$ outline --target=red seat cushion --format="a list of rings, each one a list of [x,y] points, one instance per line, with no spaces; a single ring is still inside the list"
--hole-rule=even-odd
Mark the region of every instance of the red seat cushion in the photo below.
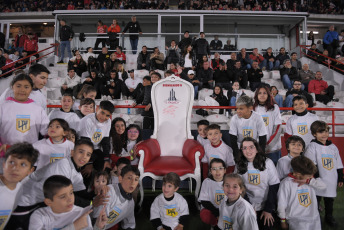
[[[174,172],[180,176],[184,175],[188,173],[194,173],[194,168],[186,159],[182,157],[170,156],[162,156],[155,159],[151,162],[145,166],[144,171],[146,172],[150,172],[158,176],[163,176],[170,172]]]

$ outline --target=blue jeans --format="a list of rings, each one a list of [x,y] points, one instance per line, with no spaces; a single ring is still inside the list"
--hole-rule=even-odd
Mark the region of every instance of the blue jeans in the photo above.
[[[231,97],[230,102],[230,106],[236,106],[236,97],[232,96],[234,97]]]
[[[20,53],[18,54],[22,55],[22,51],[24,50],[24,47],[19,47],[15,49]]]
[[[290,94],[291,95],[288,95],[285,99],[285,107],[294,107],[291,105],[293,105],[292,101],[294,97],[294,96]]]
[[[132,49],[132,54],[136,54],[137,51],[138,39],[130,39],[130,41]]]
[[[273,161],[275,165],[276,165],[278,161],[281,157],[281,150],[277,150],[277,151],[269,153],[268,155],[267,153],[267,157]]]
[[[65,49],[67,49],[67,53],[70,60],[72,57],[70,45],[70,41],[61,41],[60,44],[60,49],[61,59],[63,62],[65,51]]]
[[[267,61],[265,58],[259,65],[259,66],[261,70],[264,66],[266,69],[267,65]]]
[[[198,85],[194,85],[194,99],[197,99],[198,92],[199,86]]]
[[[277,60],[274,62],[269,61],[268,64],[267,69],[269,70],[278,69],[280,64],[280,62],[281,61]]]
[[[283,107],[283,97],[281,95],[277,94],[274,98],[276,102],[279,107]]]
[[[292,82],[287,74],[286,74],[282,76],[282,81],[285,89],[286,89],[290,90],[292,87]]]

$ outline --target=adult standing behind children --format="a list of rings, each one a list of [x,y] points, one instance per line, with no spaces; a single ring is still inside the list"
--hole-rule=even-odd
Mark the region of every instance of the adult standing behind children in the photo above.
[[[94,48],[94,50],[98,50],[98,47],[100,43],[102,43],[102,47],[105,47],[106,45],[106,38],[100,38],[106,36],[107,26],[103,24],[104,23],[100,20],[98,20],[97,27],[97,34],[99,34],[97,39],[96,40]]]
[[[138,33],[141,35],[142,35],[142,31],[139,23],[136,19],[136,17],[134,14],[131,18],[131,22],[128,23],[124,29],[122,33],[124,35],[129,28],[129,33]],[[130,41],[132,49],[132,53],[135,54],[136,54],[137,50],[138,40],[139,40],[139,36],[135,34],[136,35],[130,35]]]
[[[66,48],[67,49],[67,53],[70,60],[72,58],[70,42],[71,42],[74,36],[74,33],[70,26],[68,26],[67,27],[66,22],[63,18],[62,20],[61,18],[60,23],[61,26],[59,34],[60,36],[60,48],[61,58],[59,62],[57,63],[64,63],[64,57]]]
[[[108,27],[108,33],[109,37],[110,49],[111,51],[116,49],[116,48],[119,44],[119,38],[117,38],[118,34],[116,33],[120,33],[121,28],[120,27],[118,24],[116,19],[113,19],[113,23]]]

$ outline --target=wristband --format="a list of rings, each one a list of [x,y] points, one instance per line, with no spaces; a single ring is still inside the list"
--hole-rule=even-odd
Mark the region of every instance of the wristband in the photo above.
[[[286,221],[286,219],[281,219],[281,221],[280,219],[281,223],[285,223]]]

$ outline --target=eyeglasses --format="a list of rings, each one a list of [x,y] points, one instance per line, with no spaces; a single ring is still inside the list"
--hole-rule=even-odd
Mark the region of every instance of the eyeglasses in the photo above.
[[[301,84],[293,84],[296,85],[303,85]]]
[[[133,134],[138,134],[140,132],[136,130],[128,130],[128,133]]]
[[[222,167],[215,167],[210,169],[212,170],[210,171],[216,171],[223,170],[226,168]]]
[[[252,150],[256,149],[255,145],[250,145],[252,146],[244,147],[243,146],[242,151]]]

